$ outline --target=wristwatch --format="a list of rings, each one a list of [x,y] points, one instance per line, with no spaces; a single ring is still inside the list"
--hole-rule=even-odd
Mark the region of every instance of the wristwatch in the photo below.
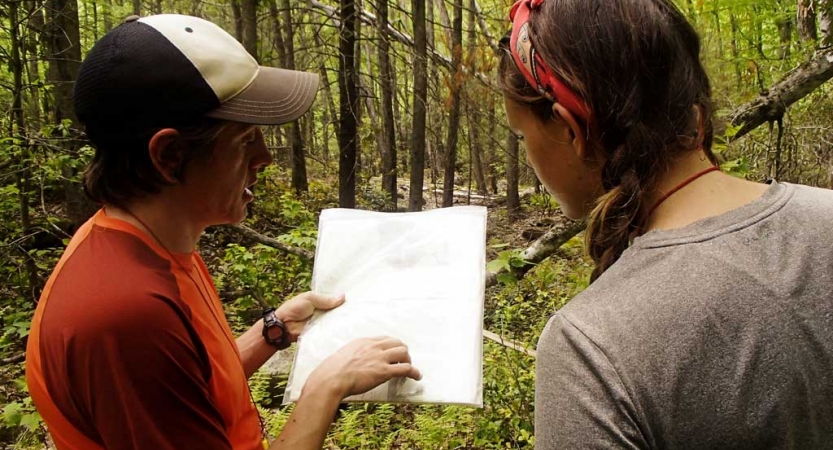
[[[290,346],[290,336],[285,324],[276,316],[274,307],[265,311],[263,315],[263,325],[262,334],[266,342],[279,350],[284,350]]]

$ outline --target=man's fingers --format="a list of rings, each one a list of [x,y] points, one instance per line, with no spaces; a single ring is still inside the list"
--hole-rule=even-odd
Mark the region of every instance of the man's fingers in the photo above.
[[[402,363],[400,364],[393,364],[389,366],[391,373],[392,377],[406,377],[411,378],[415,380],[420,380],[422,376],[418,369],[414,367],[409,363]]]
[[[344,294],[334,295],[329,295],[312,292],[307,292],[302,294],[305,298],[315,309],[324,310],[329,310],[339,306],[344,303],[345,299]]]
[[[390,348],[384,351],[384,356],[387,362],[392,364],[395,363],[411,363],[411,358],[409,353],[407,347],[403,346],[395,346],[397,347]]]
[[[402,346],[407,348],[403,342],[397,339],[387,336],[379,338],[373,338],[378,343],[376,345],[384,351],[396,347]]]

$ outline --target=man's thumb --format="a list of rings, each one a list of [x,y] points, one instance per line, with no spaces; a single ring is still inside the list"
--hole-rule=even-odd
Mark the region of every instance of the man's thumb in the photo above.
[[[345,294],[333,295],[329,295],[310,292],[308,299],[315,308],[321,310],[329,310],[339,306],[345,301]]]

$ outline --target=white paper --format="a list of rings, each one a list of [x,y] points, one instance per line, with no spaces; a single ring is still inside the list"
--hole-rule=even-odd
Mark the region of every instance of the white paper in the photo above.
[[[465,206],[412,213],[383,213],[344,209],[331,209],[321,212],[312,287],[317,292],[346,295],[345,303],[333,311],[315,314],[301,336],[283,402],[296,402],[309,375],[323,360],[348,343],[358,338],[386,335],[397,338],[407,344],[413,365],[422,373],[422,380],[395,379],[359,396],[348,397],[345,401],[458,404],[482,407],[482,334],[485,268],[486,207]]]

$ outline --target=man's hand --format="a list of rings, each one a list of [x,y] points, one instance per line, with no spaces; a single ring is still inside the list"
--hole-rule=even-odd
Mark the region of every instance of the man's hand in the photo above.
[[[276,316],[285,324],[290,334],[290,339],[292,342],[296,341],[299,335],[303,330],[308,319],[312,316],[316,309],[321,310],[329,310],[339,306],[344,303],[345,299],[344,295],[335,296],[319,294],[312,292],[305,292],[283,303],[275,312]]]
[[[334,389],[336,394],[341,398],[366,392],[395,377],[407,377],[417,380],[421,379],[421,374],[411,363],[411,358],[404,343],[396,339],[388,337],[361,338],[346,345],[319,365],[307,380],[304,390]]]

